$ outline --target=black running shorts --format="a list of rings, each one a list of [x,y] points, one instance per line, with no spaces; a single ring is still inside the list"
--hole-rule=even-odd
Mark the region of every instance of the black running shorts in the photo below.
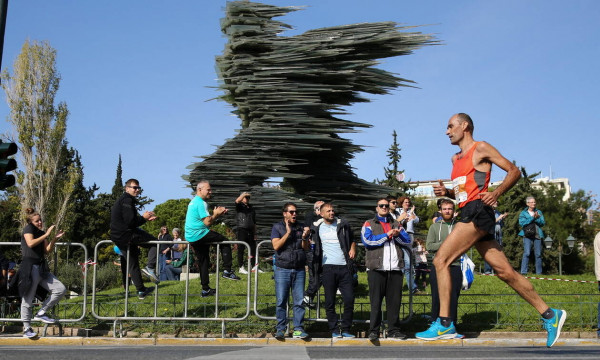
[[[460,222],[467,223],[472,222],[477,228],[486,232],[487,233],[480,241],[494,240],[496,218],[492,207],[485,204],[479,199],[468,202],[465,206],[460,209]]]

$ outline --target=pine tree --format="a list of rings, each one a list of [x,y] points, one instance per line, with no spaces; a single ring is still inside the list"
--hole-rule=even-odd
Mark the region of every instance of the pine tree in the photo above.
[[[392,195],[399,196],[406,195],[408,191],[415,188],[409,185],[408,181],[404,181],[404,170],[399,170],[399,164],[402,157],[400,153],[401,149],[397,141],[397,134],[395,129],[392,134],[393,138],[393,142],[387,151],[387,155],[389,160],[388,167],[384,167],[385,180],[376,180],[377,184],[388,186],[399,191]]]

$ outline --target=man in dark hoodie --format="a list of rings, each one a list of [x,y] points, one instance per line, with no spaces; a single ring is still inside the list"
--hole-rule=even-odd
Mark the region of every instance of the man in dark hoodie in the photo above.
[[[350,333],[350,328],[352,324],[354,307],[354,264],[353,260],[356,254],[356,245],[348,222],[336,217],[334,208],[331,203],[324,203],[320,208],[321,219],[311,224],[312,239],[315,245],[314,250],[314,265],[321,279],[325,293],[325,307],[329,328],[333,338],[353,338],[356,336]],[[338,317],[335,310],[336,298],[336,293],[339,288],[344,304],[341,325],[341,332],[338,322]]]

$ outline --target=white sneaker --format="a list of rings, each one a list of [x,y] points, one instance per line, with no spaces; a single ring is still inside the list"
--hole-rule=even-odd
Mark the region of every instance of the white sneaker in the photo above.
[[[30,327],[29,327],[24,330],[23,337],[32,339],[37,337],[37,333]]]
[[[263,272],[259,267],[258,269],[258,265],[256,265],[252,268],[252,272],[254,272],[258,271],[258,273],[263,273]]]
[[[248,273],[245,269],[244,267],[240,267],[238,271],[240,274],[248,274]]]

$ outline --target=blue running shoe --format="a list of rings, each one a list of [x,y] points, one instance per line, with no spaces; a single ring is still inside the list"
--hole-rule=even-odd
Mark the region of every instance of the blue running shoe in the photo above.
[[[284,331],[280,330],[277,330],[275,334],[275,338],[278,340],[283,340],[285,339],[285,335]]]
[[[348,332],[342,332],[341,336],[344,338],[348,339],[351,338],[356,338],[356,336],[355,335]]]
[[[454,324],[452,323],[447,327],[442,326],[440,319],[438,318],[430,327],[427,331],[421,332],[415,334],[416,338],[424,340],[452,339],[456,337],[456,330]]]
[[[547,342],[547,347],[552,347],[558,339],[560,335],[562,326],[563,326],[565,321],[567,317],[567,314],[565,310],[553,309],[554,315],[551,319],[543,319],[544,327],[548,333]]]
[[[342,334],[336,331],[335,331],[333,332],[332,333],[332,338],[342,338],[343,336]]]

